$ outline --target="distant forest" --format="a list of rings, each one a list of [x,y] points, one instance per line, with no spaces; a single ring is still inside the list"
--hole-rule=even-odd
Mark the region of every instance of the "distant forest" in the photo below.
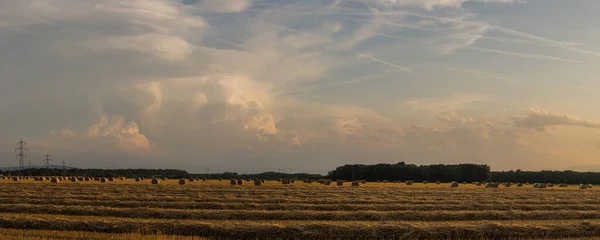
[[[99,169],[53,168],[49,169],[39,168],[25,169],[22,175],[29,176],[79,176],[102,177],[118,177],[123,176],[128,178],[141,177],[196,178],[224,179],[239,178],[258,178],[267,180],[284,179],[321,179],[325,178],[335,180],[399,181],[413,180],[411,181],[449,182],[453,181],[466,182],[484,181],[533,183],[537,182],[577,184],[582,183],[600,184],[600,172],[550,171],[500,171],[492,172],[488,165],[465,164],[446,165],[442,164],[432,165],[417,165],[400,162],[393,164],[383,163],[374,165],[352,164],[340,166],[326,175],[303,173],[290,173],[267,172],[255,174],[240,174],[233,172],[229,172],[209,174],[192,174],[184,170],[170,169]],[[13,170],[0,171],[3,176],[20,175],[18,171]]]
[[[530,183],[539,182],[558,183],[577,184],[583,183],[600,184],[600,172],[577,172],[568,170],[566,171],[525,171],[517,170],[515,171],[506,171],[492,172],[492,181],[503,182],[520,182],[524,183],[526,182]]]
[[[490,167],[486,165],[468,164],[446,165],[441,164],[435,165],[423,165],[419,166],[412,164],[407,164],[403,162],[393,164],[384,163],[372,165],[354,164],[341,166],[328,173],[328,177],[332,179],[353,180],[380,181],[405,181],[409,180],[416,181],[435,181],[448,182],[455,181],[464,182],[485,181],[491,179]]]
[[[315,179],[324,178],[324,176],[317,174],[298,173],[290,174],[286,173],[268,172],[256,174],[240,174],[231,172],[208,174],[191,174],[184,170],[170,169],[81,169],[71,168],[67,169],[57,168],[51,168],[47,169],[43,168],[34,168],[30,169],[25,169],[21,175],[18,170],[0,171],[0,174],[6,176],[13,175],[36,176],[78,176],[101,177],[119,177],[123,176],[128,178],[143,177],[147,178],[156,177],[179,178],[204,178],[217,179],[221,178],[225,179],[238,178],[258,178],[268,180],[273,180],[285,178],[292,179]]]

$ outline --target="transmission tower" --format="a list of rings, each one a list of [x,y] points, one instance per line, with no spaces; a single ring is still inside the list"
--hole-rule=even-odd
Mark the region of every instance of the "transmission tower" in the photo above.
[[[18,152],[19,153],[15,156],[19,159],[19,175],[23,176],[24,164],[24,159],[28,156],[24,153],[28,151],[29,150],[25,147],[27,144],[27,143],[23,141],[22,137],[21,139],[17,144],[18,147],[14,150]]]
[[[62,176],[65,176],[66,170],[66,164],[64,160],[62,162]]]
[[[51,158],[50,157],[52,156],[47,153],[45,156],[45,160],[44,158],[46,171],[46,176],[49,176],[49,170]]]

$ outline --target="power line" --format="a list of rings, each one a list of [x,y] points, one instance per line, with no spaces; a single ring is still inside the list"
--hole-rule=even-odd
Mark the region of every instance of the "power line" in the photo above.
[[[64,160],[62,162],[62,176],[65,176],[66,170],[66,164]]]
[[[51,158],[50,157],[52,156],[47,153],[45,156],[45,160],[44,158],[46,171],[46,176],[49,176],[49,170]]]
[[[16,156],[19,160],[19,175],[23,176],[24,164],[24,159],[28,157],[27,156],[24,152],[26,152],[29,150],[25,147],[27,144],[27,143],[23,141],[22,137],[21,139],[17,144],[18,147],[14,150],[19,152],[18,153]]]

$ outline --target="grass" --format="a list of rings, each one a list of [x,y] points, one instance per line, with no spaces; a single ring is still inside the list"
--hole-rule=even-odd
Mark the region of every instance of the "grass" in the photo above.
[[[600,189],[579,190],[577,185],[563,188],[534,189],[530,186],[492,189],[461,184],[458,188],[450,188],[448,184],[427,184],[367,183],[359,187],[312,184],[298,182],[286,186],[274,181],[268,181],[262,186],[247,184],[240,186],[230,186],[228,181],[195,181],[179,187],[178,180],[161,181],[160,185],[151,185],[149,179],[136,183],[133,179],[117,180],[113,182],[62,182],[58,184],[28,180],[17,182],[0,179],[0,239],[193,239],[198,236],[213,239],[448,239],[536,239],[586,237],[591,239],[600,237]]]

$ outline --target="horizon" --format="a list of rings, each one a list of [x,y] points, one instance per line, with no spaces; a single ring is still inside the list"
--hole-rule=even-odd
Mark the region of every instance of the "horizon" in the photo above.
[[[494,167],[488,165],[491,172],[504,172],[515,171],[519,170],[525,172],[555,171],[563,171],[586,172],[594,172],[592,173],[600,172],[600,165],[595,166],[594,168],[585,170],[582,168],[578,169],[574,168],[554,169],[539,169],[535,170],[525,169],[510,169],[496,170],[492,168]],[[227,173],[246,174],[251,175],[255,174],[270,173],[293,174],[317,174],[325,176],[331,171],[335,170],[337,167],[326,171],[324,172],[290,172],[280,171],[280,172],[271,170],[267,171],[249,172],[226,171],[210,172],[210,174],[220,174]],[[73,166],[65,165],[65,169],[74,169],[87,170],[91,169],[114,170],[136,169],[151,170],[164,170],[168,169],[177,170],[182,170],[187,172],[190,174],[206,174],[206,172],[192,172],[185,169],[163,168],[82,168]],[[19,167],[5,166],[0,166],[0,171],[17,170],[19,169]],[[34,164],[30,166],[26,166],[23,170],[32,169],[43,169],[46,167],[42,165],[35,166]],[[51,165],[50,169],[61,169],[64,167],[62,165]],[[425,164],[423,165],[411,163],[405,163],[408,165],[424,166],[431,165],[437,165],[435,164]],[[394,163],[374,163],[377,164],[396,164]],[[476,163],[456,163],[459,164],[478,164]],[[352,164],[343,164],[346,165],[354,165]],[[339,167],[344,165],[340,165]]]
[[[553,0],[357,0],[305,1],[243,0],[165,0],[88,2],[68,0],[44,1],[15,1],[0,3],[0,130],[0,166],[18,165],[14,144],[21,138],[28,143],[28,161],[41,163],[45,153],[50,153],[55,161],[82,168],[125,169],[129,168],[182,169],[191,172],[205,171],[246,173],[275,171],[325,174],[340,165],[408,162],[418,165],[472,163],[489,165],[494,171],[522,170],[527,171],[576,169],[600,170],[600,114],[593,105],[600,100],[600,70],[595,67],[600,59],[598,2],[594,0],[569,1]]]

